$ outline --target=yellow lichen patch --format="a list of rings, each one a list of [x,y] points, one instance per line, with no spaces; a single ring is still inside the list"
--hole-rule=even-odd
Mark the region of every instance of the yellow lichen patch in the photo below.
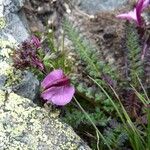
[[[15,70],[15,68],[10,65],[10,64],[5,61],[1,61],[3,62],[0,62],[0,68],[1,72],[0,70],[0,75],[5,75],[7,78],[7,83],[6,81],[5,86],[10,86],[14,84],[19,83],[21,80],[21,71],[19,70]]]
[[[10,45],[10,42],[6,40],[0,39],[0,48],[6,48],[7,45]]]
[[[2,29],[6,26],[6,22],[4,17],[0,17],[0,29]]]
[[[72,150],[78,150],[78,145],[74,143],[68,142],[66,143],[64,144],[66,145],[61,145],[61,150],[69,150],[67,149]]]
[[[9,99],[12,103],[14,103],[14,105],[16,105],[23,104],[23,102],[26,102],[30,100],[26,98],[23,98],[20,96],[14,93],[10,93],[9,96],[8,100]],[[15,100],[15,103],[12,101],[12,99]]]
[[[4,101],[5,97],[5,92],[1,90],[0,91],[0,101]]]
[[[48,112],[42,108],[39,107],[33,104],[32,101],[26,98],[21,97],[14,93],[9,93],[7,98],[5,101],[1,101],[3,99],[5,99],[5,92],[0,91],[0,101],[3,104],[1,108],[5,110],[0,114],[1,115],[0,120],[0,139],[1,145],[3,142],[4,148],[9,150],[9,149],[13,150],[14,149],[18,149],[25,150],[30,149],[34,150],[39,149],[45,149],[49,150],[53,149],[64,150],[76,150],[78,149],[80,144],[81,144],[81,140],[75,133],[72,129],[72,128],[65,124],[64,124],[58,119],[48,116]],[[87,148],[86,148],[85,150],[91,150]]]

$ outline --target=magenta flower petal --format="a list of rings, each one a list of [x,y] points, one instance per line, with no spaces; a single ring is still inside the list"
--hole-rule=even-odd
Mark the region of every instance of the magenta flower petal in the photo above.
[[[146,8],[147,8],[150,3],[150,0],[138,0],[137,5],[136,3],[136,7],[141,7],[140,10],[142,11]]]
[[[129,20],[134,20],[137,24],[139,26],[143,25],[142,24],[142,19],[141,14],[146,7],[148,7],[149,3],[150,3],[149,0],[138,0],[138,1],[135,8],[134,9],[134,10],[127,13],[125,13],[115,16],[118,18],[125,19],[131,21]]]
[[[48,74],[42,82],[41,85],[43,89],[45,89],[51,86],[55,81],[63,78],[64,76],[63,71],[60,69],[56,69],[58,70],[55,70]]]
[[[134,10],[127,13],[125,13],[115,16],[118,18],[125,19],[131,21],[129,20],[133,20],[137,22],[136,9],[134,9]]]
[[[44,91],[41,96],[43,99],[48,100],[48,102],[50,102],[56,105],[63,106],[69,103],[71,100],[75,92],[75,90],[73,86],[69,85],[68,86],[54,87],[52,87]]]
[[[139,0],[136,5],[136,12],[138,24],[139,26],[142,25],[142,19],[141,14],[145,8],[147,8],[149,4],[149,0]]]
[[[143,5],[143,9],[147,8],[149,5],[150,4],[150,0],[145,0]]]
[[[142,19],[141,14],[144,9],[144,0],[139,0],[137,3],[136,8],[136,12],[137,20],[139,27],[142,23]]]
[[[43,62],[42,64],[42,60],[41,62],[38,58],[32,58],[32,65],[38,68],[40,71],[44,71],[44,67],[45,69]]]
[[[64,74],[62,70],[61,69],[57,69],[48,74],[42,82],[41,85],[43,89],[43,91],[41,95],[41,97],[45,100],[54,104],[57,105],[63,106],[70,102],[75,92],[75,91],[74,87],[70,85],[70,79],[66,76]]]

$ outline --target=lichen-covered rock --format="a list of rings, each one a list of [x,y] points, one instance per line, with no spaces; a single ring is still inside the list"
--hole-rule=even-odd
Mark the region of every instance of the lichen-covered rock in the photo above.
[[[39,82],[35,76],[32,73],[25,71],[16,70],[13,66],[10,55],[12,52],[12,51],[8,46],[12,48],[12,49],[15,48],[15,44],[4,40],[0,40],[0,49],[1,47],[0,56],[0,89],[7,91],[7,90],[12,91],[13,91],[18,94],[24,97],[28,98],[32,100],[34,100],[38,93],[39,89]]]
[[[28,33],[26,20],[22,11],[19,11],[23,5],[24,4],[24,0],[1,0],[0,3],[0,39],[2,39],[9,40],[10,38],[15,40],[20,43],[21,42],[27,39],[28,36],[29,38],[29,33]]]
[[[1,0],[0,3],[1,10],[3,11],[4,15],[6,15],[10,13],[19,11],[23,5],[25,1],[26,0]]]
[[[21,73],[21,76],[22,80],[17,85],[13,87],[13,91],[19,95],[24,96],[22,97],[28,98],[32,100],[34,100],[36,97],[39,91],[39,82],[35,76],[31,73],[27,71],[25,71]]]
[[[0,71],[1,69],[0,76],[0,89],[14,91],[20,95],[30,99],[33,100],[36,96],[38,92],[39,86],[39,82],[34,75],[28,72],[22,72],[12,67],[12,63],[10,55],[11,54],[13,49],[15,49],[18,44],[25,40],[29,37],[29,34],[27,28],[27,24],[24,16],[22,11],[20,10],[23,5],[25,0],[1,0],[0,3]]]
[[[20,150],[30,150],[28,149],[35,150],[90,150],[90,149],[74,132],[68,125],[61,123],[57,117],[55,118],[51,116],[49,116],[47,111],[39,107],[38,107],[28,99],[19,96],[13,93],[6,93],[0,90],[0,115],[1,113],[0,122],[0,149],[15,150],[19,149]]]
[[[4,61],[2,62],[0,62],[0,71],[1,69],[0,76],[0,89],[7,91],[8,90],[13,91],[18,94],[22,96],[30,99],[33,100],[35,99],[38,93],[39,89],[39,82],[33,74],[29,72],[25,71],[21,72],[22,71],[17,70],[6,62]]]
[[[7,68],[8,67],[5,71],[4,69],[3,72],[0,73],[0,89],[8,91],[7,90],[13,91],[18,94],[22,96],[30,99],[33,100],[35,99],[38,93],[39,89],[39,82],[36,78],[32,73],[26,71],[22,72],[18,70],[18,71],[14,68],[10,66],[6,63],[6,64],[3,63],[5,62],[0,62],[0,67],[1,71],[4,64]],[[8,70],[9,67],[11,69]]]

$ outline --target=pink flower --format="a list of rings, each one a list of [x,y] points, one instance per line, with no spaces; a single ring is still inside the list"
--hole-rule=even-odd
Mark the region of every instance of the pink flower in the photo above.
[[[71,100],[75,92],[74,86],[70,85],[70,81],[68,77],[64,75],[63,71],[61,69],[57,69],[48,74],[42,82],[41,85],[42,89],[43,87],[43,91],[41,95],[41,96],[43,99],[56,105],[63,106],[69,103]]]
[[[29,39],[28,39],[21,44],[18,49],[15,50],[13,56],[13,62],[15,67],[19,69],[24,69],[28,67],[34,67],[38,69],[43,72],[44,72],[45,68],[43,61],[39,58],[38,53],[38,49],[41,45],[41,44],[38,38],[34,36],[33,36]]]
[[[133,11],[129,11],[128,13],[124,13],[116,16],[118,18],[125,19],[131,21],[129,20],[133,20],[137,22],[137,19],[136,10],[135,7]]]
[[[142,7],[143,5],[142,9],[143,9],[147,8],[150,3],[150,0],[144,0],[143,4]]]
[[[135,9],[126,13],[121,14],[116,16],[118,18],[129,20],[129,21],[134,20],[138,26],[141,26],[142,24],[142,19],[141,14],[145,8],[147,8],[150,2],[148,1],[150,0],[138,0],[138,1],[135,8],[133,8]]]
[[[30,65],[37,68],[41,71],[44,71],[45,68],[43,62],[35,55],[31,55],[30,58]]]

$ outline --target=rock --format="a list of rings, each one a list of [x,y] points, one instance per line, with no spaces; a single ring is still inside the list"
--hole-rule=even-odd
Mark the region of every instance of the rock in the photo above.
[[[3,40],[3,42],[0,42],[1,43],[0,48],[2,49],[0,52],[0,85],[0,89],[13,91],[24,97],[28,98],[32,100],[34,100],[37,95],[39,91],[39,82],[35,76],[31,73],[30,72],[17,70],[13,67],[10,56],[9,55],[11,54],[12,50],[9,48],[6,47],[12,47],[12,49],[16,47],[14,46],[13,48],[13,43],[7,42]]]
[[[2,0],[0,3],[0,39],[2,39],[9,40],[10,38],[15,40],[20,43],[21,42],[25,40],[29,37],[29,31],[27,29],[27,24],[26,20],[24,16],[24,13],[20,10],[23,5],[24,1],[25,0]],[[5,27],[4,25],[5,23]]]
[[[0,75],[0,88],[1,90],[4,86],[7,78],[5,75]]]
[[[35,76],[31,73],[26,71],[21,72],[20,70],[17,70],[11,66],[11,65],[4,61],[2,62],[0,62],[0,71],[1,69],[0,76],[0,89],[7,91],[8,90],[13,91],[18,94],[22,96],[30,99],[33,100],[37,97],[39,90],[39,82]]]
[[[0,5],[3,11],[4,16],[5,16],[10,13],[18,12],[24,4],[25,0],[1,0]]]
[[[0,3],[0,54],[0,66],[1,70],[0,75],[1,79],[0,80],[0,89],[13,91],[17,93],[22,96],[23,96],[32,100],[35,99],[36,96],[38,92],[39,86],[39,82],[34,75],[28,72],[22,72],[12,67],[12,63],[9,57],[9,51],[11,51],[11,49],[15,49],[18,44],[25,40],[29,37],[29,33],[27,29],[27,23],[24,14],[21,10],[21,8],[24,4],[24,0],[2,0]]]
[[[23,71],[25,72],[22,72],[21,76],[22,80],[14,87],[13,86],[13,91],[19,95],[23,97],[28,98],[32,100],[34,100],[37,96],[39,92],[39,82],[35,76],[31,73],[27,71]]]
[[[0,122],[0,149],[14,150],[19,149],[24,150],[28,149],[37,150],[90,150],[90,149],[75,133],[72,129],[71,127],[64,123],[61,123],[59,119],[56,117],[49,116],[47,111],[39,107],[38,107],[28,99],[19,96],[13,93],[7,94],[4,92],[0,90],[0,115],[1,113]]]
[[[127,0],[119,0],[121,1],[115,0],[93,0],[95,1],[91,0],[78,0],[73,2],[76,3],[79,7],[82,10],[91,15],[93,15],[97,13],[97,12],[104,11],[111,11],[122,6],[127,3]]]

